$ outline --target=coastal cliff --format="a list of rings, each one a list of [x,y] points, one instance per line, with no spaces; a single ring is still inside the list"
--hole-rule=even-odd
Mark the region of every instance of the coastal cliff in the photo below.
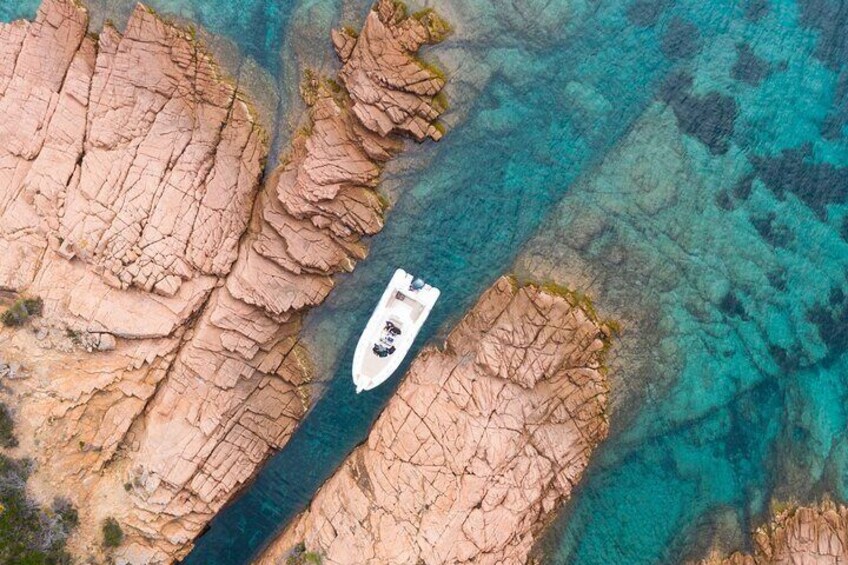
[[[806,507],[792,507],[779,513],[767,524],[757,529],[753,534],[754,550],[751,554],[737,552],[727,557],[714,555],[703,561],[701,565],[777,565],[836,564],[848,562],[848,507],[825,501],[817,505]]]
[[[272,451],[285,443],[307,407],[308,356],[297,344],[303,313],[326,298],[337,272],[348,271],[368,252],[362,238],[382,229],[384,206],[376,192],[382,164],[403,148],[402,137],[440,139],[442,75],[413,57],[420,45],[440,40],[448,27],[430,11],[409,18],[397,3],[380,0],[368,15],[361,33],[334,31],[332,39],[342,63],[337,82],[307,74],[302,90],[310,116],[276,170],[262,183],[269,144],[247,96],[223,72],[189,29],[175,26],[139,3],[122,33],[108,24],[98,36],[88,32],[88,11],[76,0],[44,0],[35,20],[0,25],[0,289],[5,307],[21,296],[41,298],[41,315],[19,328],[0,329],[0,363],[8,368],[6,401],[14,413],[21,445],[14,452],[37,462],[30,488],[43,497],[66,494],[80,510],[80,527],[70,546],[79,556],[99,555],[101,522],[112,517],[122,526],[126,541],[110,556],[119,562],[164,563],[184,555],[207,522]]]
[[[568,498],[585,469],[592,450],[608,433],[607,415],[608,387],[601,363],[609,329],[599,324],[567,294],[534,286],[519,287],[514,280],[501,277],[449,335],[443,349],[431,347],[421,351],[364,444],[355,450],[315,497],[307,510],[294,520],[256,562],[264,565],[297,562],[298,556],[318,555],[324,564],[363,563],[524,563],[541,529]]]

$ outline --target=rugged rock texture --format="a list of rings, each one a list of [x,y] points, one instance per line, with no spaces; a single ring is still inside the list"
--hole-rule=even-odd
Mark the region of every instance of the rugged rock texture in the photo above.
[[[540,529],[569,495],[584,470],[593,447],[607,435],[606,407],[608,391],[600,360],[607,331],[564,297],[532,286],[521,288],[505,277],[490,289],[450,335],[443,352],[432,347],[420,353],[397,393],[375,425],[366,444],[356,449],[336,474],[320,490],[307,511],[297,518],[257,562],[264,564],[284,564],[293,548],[319,553],[327,564],[368,563],[524,563]]]
[[[382,1],[375,5],[375,13],[368,18],[360,37],[345,29],[333,32],[333,42],[344,65],[339,75],[353,98],[352,111],[367,128],[382,135],[400,131],[411,134],[420,141],[429,136],[438,141],[442,134],[433,122],[444,109],[442,102],[433,99],[443,88],[444,82],[438,71],[424,66],[409,57],[409,53],[417,51],[423,44],[440,40],[449,30],[448,25],[432,11],[424,11],[408,18],[402,4]]]
[[[108,26],[97,41],[86,35],[87,17],[85,10],[69,1],[47,0],[33,24],[13,24],[6,29],[26,31],[19,49],[7,43],[3,75],[11,75],[0,100],[2,154],[3,216],[0,231],[16,252],[0,257],[1,286],[19,289],[32,283],[42,254],[51,238],[62,255],[89,263],[108,285],[120,288],[134,286],[169,296],[176,294],[184,280],[226,273],[235,258],[238,239],[245,228],[266,149],[263,135],[236,88],[223,80],[214,63],[187,35],[138,5],[123,35]]]
[[[100,520],[114,515],[128,537],[114,556],[118,562],[162,563],[184,554],[203,526],[274,448],[284,444],[307,407],[302,389],[309,367],[297,337],[304,310],[321,302],[332,288],[332,274],[350,270],[367,253],[361,237],[381,230],[383,207],[375,191],[382,164],[403,147],[399,135],[438,139],[436,96],[444,80],[412,56],[421,43],[438,40],[444,28],[431,13],[405,19],[397,4],[382,0],[369,15],[361,35],[343,34],[341,84],[309,76],[303,90],[310,109],[309,121],[281,168],[260,188],[267,151],[266,137],[245,97],[192,36],[138,4],[123,34],[108,26],[97,38],[87,33],[87,11],[75,0],[45,0],[35,21],[0,26],[0,290],[44,298],[44,316],[23,330],[0,329],[0,362],[14,366],[22,378],[9,383],[25,453],[36,458],[39,467],[32,483],[46,493],[70,494],[82,511],[81,530],[71,547],[81,556],[97,555]]]
[[[817,506],[792,508],[781,513],[769,523],[754,532],[754,554],[735,553],[727,558],[713,557],[701,562],[705,565],[834,565],[848,563],[848,508],[826,501]]]

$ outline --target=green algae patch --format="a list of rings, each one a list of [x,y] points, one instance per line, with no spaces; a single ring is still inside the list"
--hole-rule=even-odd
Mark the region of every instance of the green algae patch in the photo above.
[[[288,381],[295,386],[295,390],[300,400],[305,414],[309,408],[313,399],[311,384],[316,373],[316,369],[310,353],[304,346],[297,342],[292,344],[285,363],[290,363],[294,365],[294,373],[302,376],[302,379],[296,382]]]
[[[603,347],[598,353],[599,369],[603,375],[607,375],[609,370],[607,359],[613,342],[613,338],[621,334],[623,325],[619,320],[613,319],[602,320],[592,299],[589,295],[581,291],[572,289],[553,281],[547,281],[537,286],[543,291],[554,296],[562,297],[571,305],[582,310],[588,316],[590,320],[598,326],[602,335]],[[525,284],[533,285],[532,281]]]
[[[572,306],[580,309],[588,316],[590,320],[598,326],[604,336],[605,348],[603,352],[608,348],[613,337],[620,335],[623,329],[621,321],[614,319],[601,319],[593,300],[587,293],[573,289],[551,280],[540,282],[532,280],[521,280],[514,274],[504,275],[515,289],[522,287],[535,287],[548,294],[564,298]]]
[[[434,63],[416,57],[415,60],[421,68],[428,72],[435,78],[437,78],[447,83],[447,76],[444,70],[440,67]]]
[[[18,441],[14,433],[14,421],[12,417],[11,412],[5,403],[0,402],[0,446],[7,448],[12,448],[17,447]]]
[[[392,3],[394,7],[394,17],[398,20],[402,20],[407,18],[409,13],[408,8],[406,4],[400,0],[393,0]],[[379,1],[373,3],[372,7],[372,11],[379,11]]]
[[[345,88],[336,80],[332,78],[325,78],[324,82],[331,92],[335,94],[341,94],[345,92]]]
[[[313,106],[316,102],[320,93],[321,81],[320,81],[317,73],[310,67],[306,67],[301,71],[302,78],[299,85],[300,94],[302,99],[307,106]]]
[[[769,512],[772,517],[776,519],[780,519],[785,515],[789,515],[795,512],[799,506],[798,500],[791,499],[785,500],[772,499],[769,504]]]
[[[378,203],[380,207],[383,212],[387,211],[391,207],[391,203],[386,195],[381,192],[377,191],[375,194],[377,198]]]
[[[570,304],[583,310],[593,322],[601,323],[594,303],[590,296],[583,292],[578,290],[574,290],[552,281],[548,281],[541,284],[540,288],[551,295],[558,296],[566,299]]]
[[[443,18],[432,8],[426,8],[421,10],[414,12],[411,17],[419,22],[426,27],[433,42],[440,42],[453,32],[453,28],[448,21]]]
[[[507,274],[502,276],[510,285],[513,290],[516,291],[522,286],[520,282],[517,277],[513,274]]]
[[[550,294],[563,297],[572,305],[581,309],[588,315],[591,320],[600,326],[604,334],[608,337],[612,337],[621,334],[623,327],[621,321],[614,319],[601,319],[593,300],[588,294],[578,290],[574,290],[553,281],[549,281],[541,284],[540,288]]]
[[[358,39],[359,33],[355,28],[349,25],[346,25],[341,28],[341,32],[345,35],[349,37],[354,39]]]
[[[436,109],[439,113],[443,113],[449,109],[449,102],[446,95],[445,95],[444,91],[441,91],[433,97],[433,103]]]

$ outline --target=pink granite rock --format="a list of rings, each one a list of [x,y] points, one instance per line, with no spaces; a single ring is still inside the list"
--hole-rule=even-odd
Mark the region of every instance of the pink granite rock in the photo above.
[[[34,332],[0,329],[0,357],[27,368],[13,390],[23,451],[37,459],[38,469],[30,482],[49,493],[71,495],[81,512],[81,529],[71,541],[71,550],[83,557],[100,553],[98,524],[108,515],[119,519],[127,541],[110,557],[125,563],[168,563],[188,552],[193,538],[271,452],[284,444],[306,409],[307,356],[297,343],[303,313],[327,297],[335,273],[352,270],[368,250],[361,239],[382,229],[384,207],[375,191],[383,164],[404,147],[398,133],[422,139],[439,113],[434,98],[443,83],[440,79],[422,90],[420,82],[436,76],[413,58],[421,42],[437,40],[438,18],[403,19],[390,2],[380,2],[344,58],[345,77],[365,72],[373,84],[351,78],[356,92],[345,93],[337,83],[310,76],[303,93],[310,105],[308,121],[278,170],[260,187],[268,143],[245,95],[226,77],[192,33],[167,22],[139,3],[122,34],[109,24],[96,39],[87,33],[88,12],[77,0],[44,0],[35,21],[0,25],[0,267],[0,289],[44,298],[44,313]],[[392,128],[375,128],[366,114],[394,119]]]
[[[91,263],[108,284],[122,288],[133,286],[171,296],[177,293],[182,282],[200,275],[224,275],[235,259],[238,239],[245,229],[266,150],[264,136],[244,99],[187,32],[171,26],[138,4],[123,35],[108,27],[97,42],[86,36],[87,13],[79,4],[65,0],[47,0],[32,25],[7,25],[0,76],[10,77],[0,100],[0,115],[16,117],[0,123],[0,235],[16,252],[0,256],[0,286],[19,289],[30,283],[38,267],[37,261],[50,241],[61,242],[62,253]],[[18,44],[22,29],[28,28],[25,38]]]
[[[352,109],[364,126],[383,136],[393,132],[405,132],[419,140],[430,137],[437,141],[442,134],[434,122],[445,108],[436,98],[444,85],[444,79],[439,72],[423,64],[412,56],[423,44],[437,42],[449,31],[448,25],[430,10],[407,18],[405,5],[389,0],[380,0],[369,15],[360,36],[356,36],[348,30],[334,31],[333,40],[338,54],[345,64],[339,76],[354,101]]]
[[[754,551],[751,555],[737,552],[727,557],[713,556],[703,561],[702,565],[836,565],[848,562],[848,507],[825,501],[815,506],[789,508],[773,518],[771,522],[757,529],[754,533]]]
[[[600,369],[599,344],[605,339],[602,329],[578,306],[533,286],[520,288],[504,277],[491,288],[451,334],[443,351],[429,347],[418,356],[398,391],[372,429],[366,444],[356,449],[334,476],[322,487],[307,510],[297,518],[257,562],[264,564],[284,563],[291,549],[302,542],[327,564],[368,563],[525,563],[536,536],[577,484],[595,445],[607,436],[607,382]]]
[[[58,234],[79,258],[103,268],[123,288],[134,286],[168,295],[174,295],[182,282],[201,274],[224,276],[236,257],[237,243],[247,224],[266,147],[265,136],[241,95],[222,75],[208,54],[184,31],[171,26],[139,4],[134,11],[122,37],[110,28],[101,36],[97,65],[91,87],[86,138],[77,189],[67,192]]]

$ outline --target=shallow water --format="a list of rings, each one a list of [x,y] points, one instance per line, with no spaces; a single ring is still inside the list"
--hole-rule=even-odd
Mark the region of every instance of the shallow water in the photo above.
[[[655,35],[649,30],[629,34],[626,20],[615,16],[616,6],[610,4],[604,27],[595,27],[583,33],[562,29],[562,48],[551,49],[553,37],[529,48],[514,48],[515,37],[502,37],[504,45],[465,54],[481,58],[499,80],[488,81],[459,125],[438,145],[421,148],[430,161],[426,172],[412,173],[403,178],[402,196],[392,210],[385,230],[373,240],[371,254],[312,317],[309,330],[322,353],[339,347],[342,359],[327,389],[294,436],[243,497],[222,512],[187,561],[193,563],[236,563],[245,560],[245,551],[260,544],[308,501],[308,494],[324,480],[356,444],[363,439],[396,382],[372,394],[354,396],[349,374],[350,352],[378,293],[396,265],[401,265],[442,288],[443,297],[421,336],[425,340],[446,320],[453,320],[470,306],[478,294],[512,263],[520,246],[536,230],[547,213],[573,180],[616,142],[653,99],[653,87],[673,64],[658,53],[635,52],[635,47]],[[615,105],[596,94],[601,91],[622,93]],[[622,40],[598,52],[603,37],[612,35]],[[596,56],[600,63],[589,68],[585,59]],[[572,98],[582,104],[573,110]],[[538,82],[538,76],[548,77],[548,82]],[[552,95],[561,100],[551,105]]]
[[[826,12],[837,4],[771,3],[755,18],[734,18],[723,35],[706,44],[687,68],[698,104],[665,94],[671,105],[657,104],[645,113],[600,167],[573,186],[548,225],[526,249],[520,267],[528,272],[570,280],[592,292],[605,309],[652,319],[654,352],[631,351],[631,365],[616,376],[649,389],[625,422],[617,421],[614,435],[599,450],[588,476],[544,544],[552,563],[676,562],[685,556],[699,556],[715,538],[726,547],[746,546],[748,539],[741,534],[765,520],[770,502],[803,501],[827,491],[846,499],[846,393],[848,389],[845,288],[848,259],[845,224],[848,153],[845,139],[846,13]],[[721,100],[734,100],[738,112],[723,144],[700,134],[686,135],[687,125],[719,113]],[[690,83],[677,75],[670,78],[678,86]]]
[[[416,146],[388,170],[388,187],[394,201],[385,230],[373,239],[371,254],[308,319],[307,341],[320,357],[325,391],[287,446],[273,458],[245,493],[219,515],[186,562],[208,564],[243,563],[309,501],[315,490],[365,435],[398,381],[356,397],[347,371],[357,334],[395,265],[417,273],[443,289],[442,297],[418,343],[437,339],[500,273],[516,269],[524,276],[558,280],[590,291],[603,313],[626,320],[614,363],[614,406],[611,439],[599,449],[583,484],[541,545],[550,561],[558,563],[673,563],[702,552],[717,539],[730,548],[746,544],[745,532],[762,519],[771,499],[807,498],[823,490],[848,498],[848,389],[847,270],[848,132],[848,10],[837,0],[768,1],[618,0],[579,2],[448,0],[437,6],[456,26],[454,37],[428,52],[449,69],[449,133],[441,143]],[[243,12],[206,0],[161,1],[153,4],[199,20],[213,32],[224,34],[274,78],[286,99],[297,70],[289,62],[308,60],[315,41],[336,21],[361,16],[362,4],[313,1],[284,3],[253,0]],[[18,4],[0,0],[0,17],[10,17]]]

